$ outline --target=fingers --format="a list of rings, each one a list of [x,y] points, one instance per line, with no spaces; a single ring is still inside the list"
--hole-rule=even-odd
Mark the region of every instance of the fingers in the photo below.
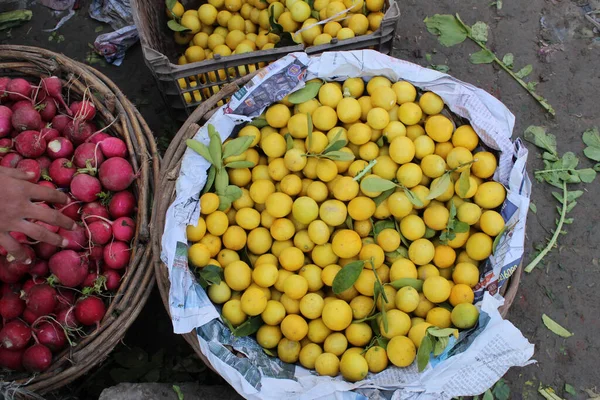
[[[26,188],[28,193],[32,200],[44,201],[52,203],[66,204],[69,200],[68,196],[60,191],[43,186],[32,184]]]
[[[49,208],[42,207],[35,204],[31,204],[27,210],[27,217],[32,219],[41,221],[49,224],[67,229],[72,230],[77,227],[74,221],[69,218],[60,212],[56,210]]]
[[[0,173],[11,177],[16,179],[25,180],[31,179],[34,175],[34,174],[30,172],[26,172],[15,168],[0,167]]]
[[[19,261],[27,263],[26,261],[29,260],[29,264],[32,260],[29,259],[29,255],[21,244],[6,232],[2,232],[4,233],[0,233],[0,245],[8,252],[7,259],[9,261],[11,261],[11,257]]]
[[[29,237],[35,240],[47,243],[59,247],[64,247],[68,244],[67,240],[62,238],[59,234],[53,233],[41,226],[37,224],[27,221],[22,221],[19,227],[21,232],[25,234]]]

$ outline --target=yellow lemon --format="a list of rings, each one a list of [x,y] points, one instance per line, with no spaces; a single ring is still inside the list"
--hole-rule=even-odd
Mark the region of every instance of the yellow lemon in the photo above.
[[[423,111],[425,113],[429,115],[439,114],[444,108],[444,103],[440,96],[432,92],[426,92],[419,98],[419,105]]]
[[[393,364],[398,367],[406,367],[412,364],[416,357],[416,347],[412,340],[405,336],[394,336],[389,342],[387,346],[387,354],[390,361]]]

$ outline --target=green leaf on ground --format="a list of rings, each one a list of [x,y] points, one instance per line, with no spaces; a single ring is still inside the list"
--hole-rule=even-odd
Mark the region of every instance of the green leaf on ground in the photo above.
[[[178,400],[184,400],[184,396],[182,392],[181,391],[180,387],[177,385],[173,385],[172,388],[175,393],[176,393]]]
[[[557,144],[555,136],[546,132],[545,128],[538,126],[534,126],[532,125],[527,128],[524,133],[524,137],[526,141],[532,143],[538,147],[543,149],[555,156],[557,155]]]
[[[532,71],[533,69],[531,64],[527,65],[515,73],[515,74],[517,77],[522,79],[528,76]]]
[[[570,332],[566,329],[557,323],[545,314],[543,314],[542,317],[543,322],[546,327],[554,333],[559,336],[566,338],[573,336],[573,333]]]
[[[530,211],[534,213],[535,215],[537,212],[537,206],[534,204],[536,203],[530,202],[529,207]]]
[[[503,56],[502,61],[505,65],[507,67],[510,69],[512,69],[514,65],[514,56],[512,53],[508,53]]]
[[[479,51],[470,55],[470,62],[474,64],[488,64],[493,62],[495,58],[495,55],[490,51],[486,49],[483,49]]]
[[[441,44],[446,47],[450,47],[463,42],[467,37],[467,33],[466,31],[457,20],[455,16],[451,15],[447,15],[435,14],[434,16],[425,18],[424,21],[429,32],[437,36],[440,43]]]
[[[494,386],[492,390],[492,392],[494,396],[497,400],[509,400],[510,398],[510,389],[509,387],[504,380],[505,379],[500,379]]]
[[[571,395],[576,396],[577,396],[577,392],[575,388],[571,385],[567,383],[565,383],[565,387],[564,388],[565,392]]]
[[[488,389],[484,394],[482,400],[494,400],[494,397],[490,389]]]
[[[596,161],[600,161],[600,133],[597,127],[586,130],[583,134],[582,138],[584,142],[587,146],[584,150],[584,154],[590,159]]]
[[[486,43],[488,39],[488,25],[481,21],[477,21],[471,28],[471,37],[476,40],[483,43]]]

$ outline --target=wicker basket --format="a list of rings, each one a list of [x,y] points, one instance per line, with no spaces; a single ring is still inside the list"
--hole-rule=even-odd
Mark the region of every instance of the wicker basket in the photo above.
[[[342,51],[372,48],[384,54],[390,54],[400,15],[398,3],[394,0],[385,0],[385,15],[379,28],[374,33],[340,41],[334,39],[331,43],[305,48],[301,45],[289,46],[224,57],[220,57],[184,65],[177,65],[172,62],[181,52],[182,48],[173,43],[173,32],[168,29],[164,1],[146,0],[131,0],[133,15],[138,30],[146,64],[155,78],[165,102],[177,120],[185,121],[198,105],[214,94],[218,88],[237,79],[249,71],[253,71],[290,53],[305,51],[310,55],[316,55],[326,51]],[[206,0],[189,0],[183,2],[187,6],[194,5],[198,6]],[[177,82],[181,79],[185,80],[188,88],[182,89]],[[216,71],[232,71],[225,76],[220,76]],[[196,79],[197,86],[190,87],[190,78]],[[187,102],[183,94],[187,93],[191,101]]]
[[[229,97],[247,83],[253,76],[249,74],[225,86],[222,90],[200,105],[190,116],[178,131],[163,158],[159,184],[162,193],[155,198],[152,219],[154,223],[153,227],[154,233],[152,242],[153,248],[153,258],[158,288],[167,311],[169,310],[168,300],[170,284],[167,268],[160,258],[162,236],[165,225],[166,213],[168,208],[175,198],[175,188],[181,165],[182,158],[186,148],[185,141],[193,137],[201,126],[213,113],[217,104],[222,100]],[[509,280],[501,289],[506,303],[498,310],[504,319],[516,297],[522,271],[521,263]],[[210,368],[214,369],[200,350],[198,339],[194,331],[183,335],[184,339],[190,344],[197,354]]]
[[[155,180],[159,171],[159,157],[153,135],[138,111],[112,81],[98,71],[60,54],[35,47],[0,45],[0,75],[26,78],[34,82],[41,78],[53,75],[60,77],[71,98],[80,98],[87,87],[91,88],[95,96],[90,96],[97,109],[97,117],[107,124],[117,119],[108,132],[121,138],[126,142],[130,156],[129,160],[135,170],[139,170],[140,177],[136,181],[133,189],[138,201],[136,218],[137,224],[136,236],[132,245],[132,254],[128,269],[98,329],[91,332],[75,346],[55,356],[54,362],[48,370],[34,377],[17,374],[3,377],[5,382],[14,381],[11,386],[19,396],[29,392],[43,394],[61,387],[81,376],[103,360],[124,336],[126,331],[138,315],[149,297],[155,278],[151,266],[152,248],[149,244],[150,236],[150,213]]]

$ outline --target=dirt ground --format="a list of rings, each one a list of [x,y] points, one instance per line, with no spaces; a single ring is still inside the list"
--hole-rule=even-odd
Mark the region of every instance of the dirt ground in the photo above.
[[[583,15],[586,11],[600,9],[599,0],[504,0],[500,11],[489,0],[401,0],[400,7],[402,14],[393,53],[396,57],[427,66],[426,54],[432,54],[431,64],[448,64],[451,75],[487,90],[506,104],[517,118],[513,138],[520,137],[529,125],[543,125],[557,137],[559,152],[572,151],[580,155],[587,168],[591,163],[583,158],[581,135],[584,130],[600,124],[600,109],[598,105],[600,37]],[[594,389],[600,382],[600,369],[596,366],[600,342],[595,338],[600,325],[597,289],[599,239],[593,232],[600,218],[594,210],[600,191],[597,181],[586,186],[586,191],[571,214],[573,224],[567,226],[568,234],[560,237],[558,246],[535,271],[522,277],[518,295],[508,317],[536,347],[534,358],[539,363],[523,368],[510,370],[505,377],[513,399],[530,399],[541,398],[537,391],[539,384],[551,386],[564,398],[589,398],[584,389]],[[534,72],[527,79],[540,82],[536,89],[556,110],[555,118],[549,115],[506,73],[493,65],[472,65],[468,56],[479,48],[468,41],[451,48],[443,48],[425,28],[423,18],[436,14],[459,13],[465,23],[486,22],[490,27],[489,47],[500,57],[509,52],[514,53],[516,69],[531,63]],[[34,16],[31,22],[6,34],[0,32],[0,42],[38,46],[61,52],[79,61],[85,61],[99,26],[103,26],[102,33],[111,31],[110,27],[88,18],[87,9],[88,1],[82,1],[82,9],[50,39],[51,33],[41,31],[52,26],[50,11],[42,6],[33,5]],[[164,148],[177,127],[168,114],[149,71],[144,64],[139,44],[129,50],[122,66],[118,67],[99,63],[93,65],[113,79],[139,108]],[[153,354],[161,348],[183,355],[190,353],[185,343],[171,334],[170,322],[156,293],[133,326],[124,341],[127,347],[140,347]],[[535,246],[543,243],[552,233],[556,216],[555,202],[547,185],[534,183],[532,200],[537,207],[537,214],[529,213],[524,260],[529,261]],[[71,393],[82,398],[96,398],[102,387],[114,384],[105,370],[112,368],[109,360],[108,369],[105,365],[93,371],[92,383],[76,382]],[[540,320],[544,312],[575,334],[566,340],[550,332]],[[529,173],[542,165],[537,150],[530,146]],[[203,376],[206,382],[219,383],[217,379],[201,368],[194,377]],[[565,383],[572,385],[579,395],[573,396],[564,392]],[[59,34],[64,36],[64,41],[57,43]]]

